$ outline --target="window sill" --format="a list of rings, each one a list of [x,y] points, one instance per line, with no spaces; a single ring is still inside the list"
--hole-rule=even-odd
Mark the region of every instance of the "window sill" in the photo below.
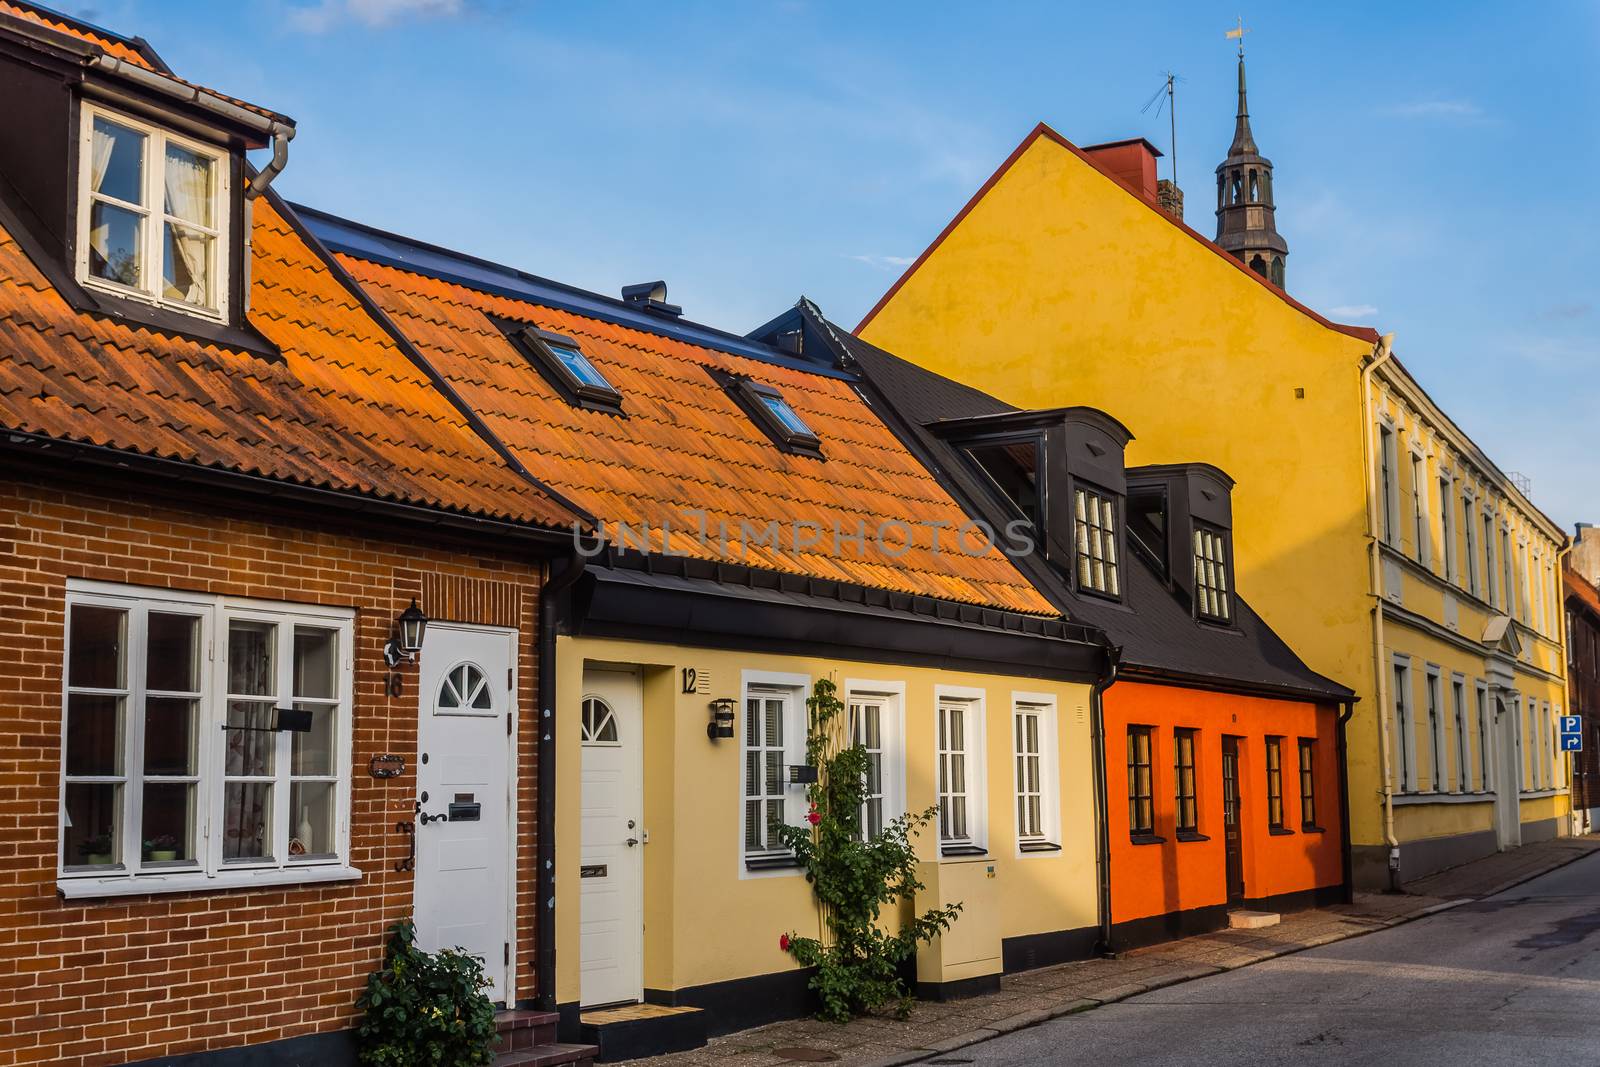
[[[1320,834],[1326,832],[1325,828],[1315,824],[1303,824],[1300,832],[1307,834]]]
[[[1460,804],[1479,803],[1492,801],[1496,795],[1494,791],[1479,791],[1460,793],[1443,793],[1428,791],[1412,791],[1392,794],[1392,803],[1397,806],[1429,804]]]
[[[1205,842],[1212,839],[1208,836],[1195,831],[1178,831],[1175,836],[1179,842]]]
[[[169,893],[220,891],[361,880],[361,870],[346,865],[325,865],[249,871],[223,871],[213,877],[193,871],[167,875],[118,875],[113,877],[69,876],[57,878],[57,892],[62,898],[70,900],[135,896]]]
[[[1269,826],[1269,835],[1274,836],[1293,836],[1295,832],[1287,827],[1273,827]]]
[[[969,844],[965,845],[942,845],[940,851],[941,857],[981,857],[987,855],[987,849],[977,845]]]
[[[748,858],[744,861],[746,870],[753,871],[781,870],[786,869],[800,869],[802,865],[798,859],[791,855]]]
[[[1019,844],[1019,851],[1026,853],[1053,853],[1062,851],[1062,845],[1045,841],[1024,841]]]
[[[1135,845],[1160,845],[1166,843],[1166,838],[1158,835],[1145,833],[1135,833],[1130,835],[1131,843]]]

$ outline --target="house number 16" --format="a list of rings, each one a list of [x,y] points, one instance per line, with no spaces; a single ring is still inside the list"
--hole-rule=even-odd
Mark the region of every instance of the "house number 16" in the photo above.
[[[402,694],[402,675],[398,672],[389,672],[385,678],[385,687],[389,697],[394,698],[399,698]]]

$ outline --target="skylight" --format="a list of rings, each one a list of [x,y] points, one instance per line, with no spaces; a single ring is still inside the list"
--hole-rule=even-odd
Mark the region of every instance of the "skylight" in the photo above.
[[[550,344],[551,351],[561,363],[581,384],[614,392],[614,388],[587,357],[582,354],[577,348],[559,344]]]
[[[514,324],[504,324],[514,342],[529,361],[567,401],[575,406],[617,415],[622,414],[622,398],[620,393],[581,349],[578,342],[568,337]]]
[[[774,393],[758,393],[761,402],[783,428],[792,434],[808,436],[815,439],[816,435],[781,396]]]
[[[819,459],[823,458],[820,437],[798,413],[781,392],[772,386],[708,366],[707,371],[729,394],[752,421],[780,448],[786,451]]]

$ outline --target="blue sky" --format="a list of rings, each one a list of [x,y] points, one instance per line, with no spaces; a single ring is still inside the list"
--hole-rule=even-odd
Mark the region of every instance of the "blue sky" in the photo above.
[[[1189,223],[1209,233],[1203,203],[1232,132],[1234,64],[1227,40],[1238,4],[826,3],[798,0],[714,4],[392,0],[258,0],[254,3],[56,2],[116,30],[145,35],[182,75],[295,116],[300,130],[280,187],[293,199],[600,291],[662,276],[689,316],[733,330],[751,329],[806,293],[834,319],[852,325],[1039,119],[1082,145],[1141,134],[1168,148],[1167,117],[1140,111],[1169,69],[1179,73],[1178,178],[1190,194]],[[1397,332],[1400,358],[1501,467],[1530,476],[1535,501],[1559,522],[1600,521],[1600,470],[1593,431],[1600,412],[1600,4],[1594,3],[1268,4],[1246,13],[1253,130],[1274,165],[1280,229],[1291,244],[1290,291],[1328,315]]]

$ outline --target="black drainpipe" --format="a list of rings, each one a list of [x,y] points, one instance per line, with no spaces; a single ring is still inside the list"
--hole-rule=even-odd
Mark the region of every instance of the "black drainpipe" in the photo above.
[[[539,622],[537,779],[536,906],[536,949],[537,1005],[541,1010],[556,1012],[555,815],[556,767],[555,718],[556,688],[556,629],[559,600],[584,573],[587,559],[575,552],[566,558],[566,566],[557,574],[551,561],[549,575],[541,590]]]
[[[1340,818],[1341,827],[1342,899],[1345,904],[1353,903],[1353,871],[1351,833],[1348,803],[1349,799],[1346,726],[1354,711],[1354,700],[1341,701],[1341,709],[1337,718],[1336,739],[1336,750],[1339,776]]]
[[[1115,682],[1121,651],[1118,647],[1107,647],[1104,674],[1091,688],[1091,726],[1093,774],[1096,807],[1098,898],[1100,935],[1095,954],[1105,958],[1114,958],[1116,954],[1113,946],[1110,855],[1109,808],[1105,763],[1106,753],[1103,707],[1103,692]]]

